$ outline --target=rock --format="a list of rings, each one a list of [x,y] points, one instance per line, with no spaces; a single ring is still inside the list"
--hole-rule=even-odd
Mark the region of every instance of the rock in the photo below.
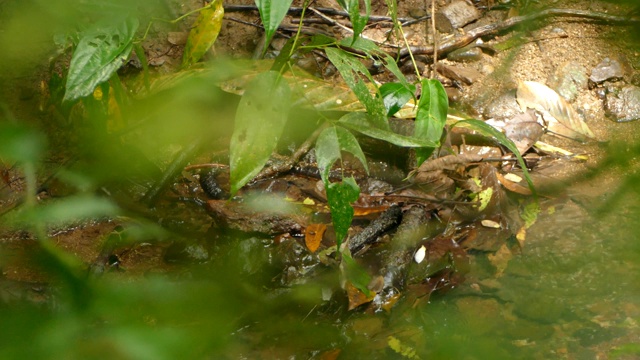
[[[455,1],[439,10],[435,16],[435,22],[437,30],[444,33],[451,33],[455,30],[464,26],[480,18],[481,14],[474,6],[463,0]]]
[[[438,62],[437,67],[438,72],[444,76],[451,79],[467,85],[471,85],[483,76],[480,72],[472,69],[455,66],[448,66]]]
[[[175,45],[184,45],[186,44],[189,33],[187,32],[169,32],[167,35],[167,40],[170,44]]]
[[[481,49],[474,44],[470,46],[464,47],[460,49],[455,50],[447,54],[447,59],[451,61],[462,62],[473,62],[478,61],[482,59],[482,55],[483,53]]]
[[[629,66],[625,63],[623,59],[612,59],[607,57],[601,62],[592,69],[591,75],[589,78],[590,81],[595,84],[599,84],[607,80],[620,79],[624,78],[627,72]]]
[[[484,118],[487,119],[506,120],[514,117],[518,114],[521,114],[522,112],[516,100],[516,93],[515,89],[506,92],[495,99],[486,107],[483,113]]]
[[[550,88],[554,89],[557,93],[569,102],[573,102],[576,98],[580,90],[587,89],[588,81],[586,73],[587,71],[585,67],[575,62],[568,62],[557,68],[555,72],[550,77],[547,82]]]
[[[605,110],[607,115],[618,122],[625,122],[640,119],[640,87],[628,85],[618,90],[614,88],[607,93],[605,99]]]

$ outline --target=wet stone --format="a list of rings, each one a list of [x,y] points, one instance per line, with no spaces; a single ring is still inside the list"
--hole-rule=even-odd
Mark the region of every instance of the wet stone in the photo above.
[[[593,68],[591,74],[589,78],[590,81],[596,84],[599,84],[605,81],[615,79],[620,79],[624,78],[625,74],[625,66],[617,59],[606,58]]]
[[[626,122],[640,119],[640,87],[629,85],[618,90],[616,89],[607,93],[605,100],[605,109],[607,116],[618,122]]]
[[[455,50],[447,54],[447,59],[451,61],[460,62],[473,62],[481,60],[483,52],[479,47],[474,45],[470,46]]]
[[[567,62],[556,69],[556,71],[552,74],[548,80],[549,87],[555,90],[560,95],[568,101],[572,102],[576,99],[580,90],[586,89],[588,84],[587,71],[585,67],[575,62]]]
[[[444,76],[451,79],[467,85],[470,85],[478,81],[478,80],[484,76],[479,72],[473,69],[466,68],[455,66],[449,66],[439,63],[437,67],[438,72]]]

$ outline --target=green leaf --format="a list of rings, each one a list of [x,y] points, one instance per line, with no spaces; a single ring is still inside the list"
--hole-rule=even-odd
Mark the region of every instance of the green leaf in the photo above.
[[[248,86],[239,104],[235,119],[235,126],[230,145],[230,178],[232,195],[251,180],[264,166],[277,145],[279,138],[283,131],[288,116],[291,94],[286,81],[282,80],[276,72],[269,71],[258,75]]]
[[[46,139],[42,134],[22,124],[11,122],[0,122],[0,158],[5,161],[14,161],[20,163],[35,162],[39,159],[43,152],[45,147]]]
[[[412,89],[400,83],[393,83],[389,82],[384,84],[380,88],[380,92],[383,98],[384,105],[387,110],[387,116],[391,116],[400,110],[413,96],[415,91],[415,87]]]
[[[199,61],[214,43],[217,38],[221,28],[224,12],[222,0],[214,0],[207,6],[202,9],[191,30],[184,49],[183,56],[182,66],[187,67]]]
[[[330,208],[333,223],[336,235],[338,248],[346,236],[354,214],[354,210],[351,204],[359,199],[360,189],[353,177],[342,179],[342,182],[328,184],[325,180],[325,187],[327,195],[327,201]]]
[[[99,25],[86,32],[81,38],[71,60],[69,69],[65,95],[62,101],[71,101],[91,94],[97,85],[107,80],[125,63],[133,48],[133,39],[139,24],[137,18],[128,18],[115,25]]]
[[[380,129],[389,130],[388,120],[386,116],[386,110],[382,99],[378,91],[372,96],[370,89],[359,76],[358,73],[365,75],[373,84],[374,82],[370,74],[366,68],[362,63],[352,56],[339,49],[331,48],[327,48],[325,51],[330,60],[336,67],[347,84],[351,88],[372,118],[373,124]]]
[[[371,292],[368,288],[368,286],[371,281],[371,276],[366,272],[364,268],[360,265],[347,253],[342,252],[342,256],[343,268],[343,273],[348,281],[358,289],[364,293],[367,297],[371,296]]]
[[[292,4],[292,0],[255,0],[255,3],[259,11],[262,22],[265,29],[266,38],[265,49],[267,48],[270,43],[273,36],[287,13],[289,8]]]
[[[341,159],[341,151],[346,151],[352,154],[361,161],[368,173],[366,158],[356,138],[349,131],[340,127],[332,126],[325,129],[319,136],[316,142],[316,155],[318,166],[320,170],[323,181],[328,182],[330,169],[336,160]]]
[[[349,17],[351,22],[354,33],[353,38],[357,39],[364,29],[368,21],[371,10],[371,0],[364,0],[365,10],[364,17],[360,12],[360,0],[337,0],[338,3],[349,13]]]
[[[45,205],[31,208],[26,211],[16,214],[8,219],[9,222],[17,225],[22,224],[35,224],[40,223],[48,225],[67,225],[72,222],[105,216],[113,216],[117,214],[118,210],[117,206],[107,199],[88,195],[79,195],[72,197],[68,197],[62,200]]]
[[[535,189],[525,163],[515,144],[502,133],[493,127],[480,120],[472,119],[462,120],[457,122],[452,126],[460,126],[475,131],[484,136],[495,139],[499,143],[514,153],[517,158],[519,164],[523,171],[524,176],[534,197],[537,197]]]
[[[437,144],[439,143],[446,121],[448,108],[448,98],[443,86],[438,80],[432,79],[425,79],[421,81],[422,89],[422,94],[418,105],[418,109],[415,122],[414,135],[417,138],[431,141]],[[417,159],[417,166],[421,165],[431,154],[434,149],[422,149],[416,151]]]
[[[338,124],[347,128],[377,139],[383,140],[398,146],[404,147],[421,148],[421,147],[432,148],[436,147],[438,143],[428,140],[420,139],[413,137],[404,136],[391,131],[383,130],[371,126],[370,117],[364,113],[350,113],[343,116],[338,122]]]

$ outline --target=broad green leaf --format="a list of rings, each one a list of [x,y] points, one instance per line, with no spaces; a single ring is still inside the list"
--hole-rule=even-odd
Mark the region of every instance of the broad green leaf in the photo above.
[[[230,145],[230,171],[231,193],[235,194],[239,189],[250,181],[264,166],[275,148],[282,133],[288,116],[290,101],[290,90],[286,82],[279,77],[278,73],[270,71],[258,75],[248,86],[239,104],[235,119],[235,126]]]
[[[105,198],[88,195],[77,195],[79,196],[68,197],[62,200],[54,202],[41,206],[33,207],[23,212],[16,213],[6,219],[11,225],[30,224],[35,224],[39,223],[54,226],[67,225],[73,222],[106,216],[113,216],[117,214],[118,210],[117,206],[112,202]]]
[[[466,120],[457,121],[453,126],[463,127],[477,132],[483,136],[495,139],[499,143],[514,153],[517,158],[518,162],[522,169],[525,178],[534,197],[537,197],[534,186],[524,161],[516,145],[501,132],[483,121],[474,119],[470,119]]]
[[[359,199],[360,188],[353,177],[342,179],[342,182],[328,184],[325,181],[325,187],[327,195],[327,201],[330,208],[332,219],[336,235],[338,248],[346,236],[354,214],[354,210],[351,204]]]
[[[443,86],[438,80],[432,79],[425,79],[421,81],[422,89],[422,94],[418,105],[418,109],[415,122],[414,135],[417,138],[431,141],[438,144],[442,135],[443,129],[446,123],[448,107],[448,98]],[[421,149],[416,151],[417,159],[417,166],[421,165],[431,154],[434,149]]]
[[[184,49],[183,56],[182,66],[186,67],[198,62],[215,42],[220,31],[224,14],[222,0],[214,0],[207,6],[201,9],[193,27],[190,32]]]
[[[316,155],[318,166],[320,170],[323,181],[328,182],[330,169],[336,160],[341,159],[341,151],[345,151],[350,153],[360,160],[368,173],[366,158],[356,138],[349,131],[340,127],[332,126],[325,129],[318,137],[316,144]]]
[[[387,116],[392,116],[396,113],[411,99],[412,99],[415,91],[415,86],[413,89],[409,88],[403,84],[399,83],[393,83],[389,82],[384,84],[380,87],[380,92],[383,98],[384,105],[387,110]]]
[[[44,150],[46,141],[46,137],[32,129],[22,124],[14,122],[0,122],[0,159],[9,162],[25,163],[29,162],[33,163],[38,161]]]
[[[354,33],[353,38],[357,39],[364,29],[368,21],[371,10],[371,0],[364,0],[365,10],[364,17],[360,12],[360,0],[337,0],[338,3],[349,13],[349,17],[351,21]]]
[[[371,276],[366,272],[364,268],[360,265],[348,254],[343,252],[342,255],[343,268],[343,273],[348,281],[358,289],[364,293],[367,297],[371,296],[371,291],[367,288],[371,281]]]
[[[265,49],[267,48],[270,43],[273,36],[287,13],[289,8],[292,4],[292,0],[255,0],[255,3],[258,8],[263,25],[265,29],[266,36]]]
[[[386,110],[382,99],[377,88],[373,96],[369,88],[359,76],[359,73],[365,75],[374,84],[373,80],[367,69],[362,63],[352,56],[339,49],[331,48],[327,48],[325,51],[330,60],[336,67],[349,87],[351,88],[371,116],[374,126],[385,130],[389,130],[388,120],[386,116]]]
[[[84,33],[80,40],[71,60],[68,75],[65,94],[63,101],[71,101],[91,94],[98,84],[108,80],[125,62],[133,49],[133,39],[139,24],[137,18],[128,18],[116,24],[99,25]]]
[[[378,58],[385,54],[373,41],[360,37],[355,38],[351,37],[347,37],[339,41],[338,44],[341,46],[347,47],[364,52],[368,57],[373,58]]]
[[[433,148],[437,146],[437,143],[433,141],[400,135],[391,131],[383,130],[376,128],[371,125],[369,116],[364,113],[350,113],[345,115],[339,120],[338,124],[347,128],[377,139],[383,140],[398,146],[404,147],[421,148]]]

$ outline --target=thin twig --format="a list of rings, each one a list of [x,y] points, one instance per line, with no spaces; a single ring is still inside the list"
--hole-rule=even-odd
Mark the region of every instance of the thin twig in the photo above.
[[[252,11],[258,11],[258,8],[254,5],[224,5],[224,9],[225,13],[233,12]],[[315,9],[320,12],[326,15],[341,16],[347,18],[349,17],[349,14],[345,11],[329,8],[320,8],[316,7]],[[368,17],[369,22],[390,21],[394,20],[388,16],[371,15]],[[287,14],[299,14],[303,12],[304,7],[290,7]],[[402,23],[411,21],[414,19],[406,18],[397,18]],[[364,17],[364,13],[360,15]]]

